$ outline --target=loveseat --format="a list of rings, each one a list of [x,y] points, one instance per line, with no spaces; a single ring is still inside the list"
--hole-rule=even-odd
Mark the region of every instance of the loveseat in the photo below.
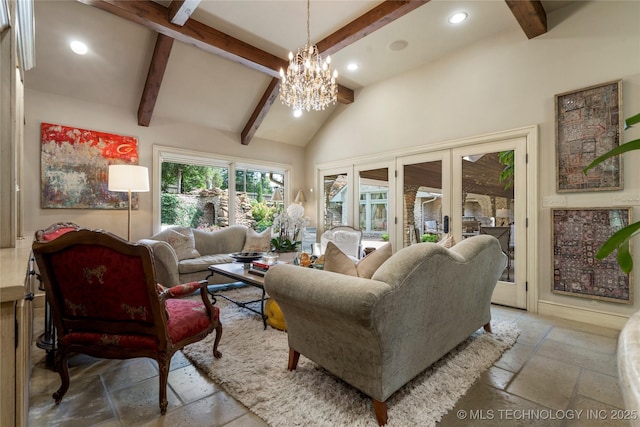
[[[300,354],[314,361],[327,370],[372,398],[379,425],[387,422],[386,400],[397,390],[482,327],[490,331],[490,304],[493,291],[507,260],[496,237],[481,235],[466,239],[449,249],[435,243],[420,243],[401,249],[385,261],[375,272],[370,279],[288,265],[278,265],[271,268],[265,278],[265,289],[281,308],[287,325],[289,349],[289,370],[295,369]]]
[[[213,264],[232,262],[235,260],[228,254],[243,251],[248,230],[244,225],[234,225],[216,231],[210,232],[184,227],[170,227],[148,238],[138,241],[151,247],[153,253],[157,281],[163,285],[169,287],[184,283],[205,279],[208,274],[208,267]],[[219,275],[215,275],[210,281],[211,284],[224,283],[229,280]]]

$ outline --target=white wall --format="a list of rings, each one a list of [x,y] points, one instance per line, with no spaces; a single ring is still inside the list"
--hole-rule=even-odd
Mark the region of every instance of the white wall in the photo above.
[[[445,57],[433,64],[366,88],[356,93],[355,102],[348,106],[340,106],[328,122],[308,146],[305,154],[307,187],[315,185],[314,168],[317,164],[382,153],[387,151],[431,144],[530,125],[539,125],[539,208],[538,216],[539,242],[539,300],[562,306],[598,311],[626,316],[640,307],[640,298],[631,306],[551,294],[551,250],[550,209],[542,207],[543,197],[556,195],[555,170],[555,146],[554,95],[618,79],[623,79],[623,114],[625,118],[640,112],[640,2],[626,1],[578,2],[549,15],[549,33],[529,41],[521,30],[501,34]],[[562,193],[566,198],[568,207],[612,207],[612,197],[621,192]],[[640,153],[634,152],[624,156],[624,193],[640,195]],[[634,282],[640,287],[640,257],[635,254],[636,267],[633,276]],[[624,140],[640,138],[640,129],[636,128],[623,133]],[[637,207],[633,216],[639,219]]]
[[[32,90],[25,90],[25,108],[26,122],[24,142],[25,147],[24,166],[24,229],[26,234],[60,221],[71,221],[88,228],[102,228],[124,237],[127,233],[127,210],[40,209],[40,124],[45,122],[138,137],[139,164],[148,167],[152,174],[152,148],[154,144],[237,157],[245,159],[291,164],[293,168],[291,188],[298,188],[301,179],[304,153],[303,148],[254,138],[248,146],[242,145],[239,136],[211,128],[165,120],[161,117],[154,116],[149,127],[137,126],[137,116],[135,112],[117,109],[109,106],[84,102],[74,99]],[[152,235],[152,193],[139,193],[139,210],[132,211],[132,241]]]

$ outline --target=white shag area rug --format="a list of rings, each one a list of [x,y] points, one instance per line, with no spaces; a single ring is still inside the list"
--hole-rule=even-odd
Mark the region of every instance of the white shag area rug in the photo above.
[[[255,414],[272,426],[377,426],[372,406],[372,399],[345,383],[302,355],[295,371],[287,371],[288,353],[287,333],[268,327],[265,331],[258,315],[218,298],[223,326],[223,333],[219,348],[223,355],[220,360],[212,357],[213,333],[201,341],[188,346],[182,351],[195,365]],[[406,426],[410,425],[433,426],[449,411],[479,377],[509,348],[514,344],[519,334],[517,326],[512,323],[491,321],[493,334],[487,334],[481,329],[459,346],[388,398],[388,426]],[[236,297],[243,301],[242,294],[250,294],[244,300],[252,299],[259,292],[255,287],[226,291],[225,295]]]

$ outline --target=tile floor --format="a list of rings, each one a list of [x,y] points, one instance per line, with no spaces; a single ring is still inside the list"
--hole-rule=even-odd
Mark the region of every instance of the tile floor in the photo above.
[[[494,320],[515,321],[522,331],[517,343],[476,382],[469,391],[443,419],[438,426],[593,426],[630,425],[626,422],[611,420],[624,405],[617,381],[616,346],[618,331],[565,320],[533,315],[517,310],[494,306],[492,310]],[[172,360],[168,391],[169,406],[166,416],[159,415],[157,366],[152,359],[135,359],[127,361],[104,360],[78,355],[70,359],[71,387],[59,406],[54,405],[51,395],[59,387],[59,375],[45,367],[45,352],[34,345],[32,355],[33,364],[29,421],[29,427],[50,426],[123,426],[228,426],[254,427],[267,425],[206,377],[198,372],[179,351]],[[42,332],[42,309],[36,309],[34,321],[34,338]],[[224,353],[224,336],[220,347]]]

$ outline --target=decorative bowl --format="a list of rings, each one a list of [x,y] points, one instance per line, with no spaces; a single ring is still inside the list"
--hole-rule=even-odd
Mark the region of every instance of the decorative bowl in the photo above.
[[[238,262],[247,263],[257,260],[261,259],[265,254],[265,252],[237,252],[228,255],[233,258]]]

